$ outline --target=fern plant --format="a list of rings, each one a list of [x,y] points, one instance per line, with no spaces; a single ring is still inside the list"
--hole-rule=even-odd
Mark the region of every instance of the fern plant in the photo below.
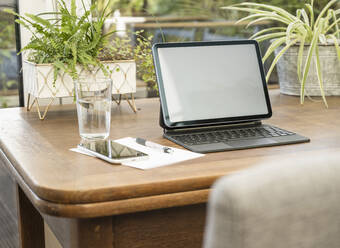
[[[114,31],[103,35],[103,26],[106,19],[111,13],[106,6],[102,12],[96,15],[96,18],[91,18],[91,14],[95,9],[95,5],[91,5],[90,9],[86,9],[84,2],[81,0],[83,11],[82,15],[77,15],[77,9],[76,0],[72,0],[69,8],[63,0],[57,0],[58,11],[41,13],[36,15],[30,14],[20,15],[11,10],[6,10],[7,12],[20,17],[15,21],[27,29],[32,33],[32,37],[30,41],[20,52],[28,51],[28,60],[38,64],[44,64],[49,63],[53,65],[54,69],[54,83],[60,70],[64,71],[74,79],[78,78],[77,66],[79,65],[88,70],[98,67],[107,75],[108,71],[98,58],[100,52],[107,43],[110,36]]]
[[[295,15],[279,7],[263,4],[245,2],[226,7],[222,9],[242,11],[250,14],[237,22],[250,21],[249,26],[255,24],[260,21],[269,20],[279,23],[279,25],[262,30],[254,34],[250,39],[255,39],[259,42],[266,40],[272,40],[271,44],[263,57],[263,62],[267,60],[276,49],[282,46],[283,48],[278,52],[269,69],[267,75],[267,81],[276,64],[282,55],[293,45],[299,45],[299,50],[297,58],[297,72],[301,87],[300,96],[301,104],[303,104],[305,95],[305,84],[310,70],[312,58],[315,59],[316,68],[318,80],[322,97],[326,107],[328,106],[325,98],[319,54],[319,44],[334,44],[340,62],[340,47],[339,45],[340,31],[339,25],[340,21],[340,10],[338,8],[339,4],[339,0],[332,0],[328,2],[316,17],[314,5],[314,0],[310,0],[310,2],[305,4],[305,7],[297,10]],[[303,56],[305,45],[309,45],[306,60],[303,62]]]

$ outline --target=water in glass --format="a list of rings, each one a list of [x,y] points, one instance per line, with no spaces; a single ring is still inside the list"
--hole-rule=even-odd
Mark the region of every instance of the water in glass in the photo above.
[[[105,139],[109,137],[111,116],[111,80],[102,81],[96,80],[93,82],[88,82],[84,80],[80,81],[80,80],[75,82],[76,95],[77,101],[77,107],[79,130],[80,136],[85,139]]]

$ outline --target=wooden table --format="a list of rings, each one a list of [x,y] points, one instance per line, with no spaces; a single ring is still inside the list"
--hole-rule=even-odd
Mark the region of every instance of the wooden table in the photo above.
[[[0,169],[11,176],[5,189],[12,190],[16,194],[4,194],[5,190],[1,189],[1,196],[14,199],[6,199],[9,205],[18,209],[18,219],[20,239],[22,247],[51,247],[89,247],[140,248],[165,247],[188,248],[201,247],[205,218],[206,204],[210,187],[217,178],[266,161],[280,160],[284,157],[314,156],[340,152],[340,97],[328,97],[329,109],[325,108],[322,102],[306,101],[305,105],[301,106],[298,97],[280,95],[278,90],[270,90],[274,116],[267,122],[312,138],[310,143],[226,152],[213,153],[198,159],[160,168],[145,171],[118,165],[111,165],[100,160],[68,151],[79,142],[78,128],[74,106],[53,107],[45,121],[40,121],[34,112],[26,112],[24,108],[0,109]],[[113,106],[111,134],[112,139],[128,136],[137,137],[146,137],[163,145],[176,146],[172,143],[162,138],[162,130],[158,125],[159,99],[144,99],[136,102],[140,110],[137,114],[132,113],[126,104],[120,107]]]

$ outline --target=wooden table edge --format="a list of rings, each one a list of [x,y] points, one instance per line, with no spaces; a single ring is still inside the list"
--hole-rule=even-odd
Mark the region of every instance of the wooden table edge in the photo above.
[[[42,199],[36,194],[33,191],[24,180],[17,170],[12,166],[2,150],[0,150],[0,158],[8,160],[3,163],[9,171],[11,175],[25,193],[37,210],[43,214],[60,217],[75,218],[90,218],[108,216],[140,212],[173,207],[192,205],[207,202],[210,189],[195,190],[191,191],[175,193],[157,195],[127,199],[101,202],[88,203],[72,204],[58,203],[52,202]]]
[[[131,199],[144,197],[148,197],[166,194],[171,194],[181,192],[189,192],[199,190],[209,189],[215,180],[224,175],[218,175],[210,177],[205,177],[201,178],[199,186],[197,183],[197,178],[193,178],[173,181],[159,182],[155,182],[151,188],[149,183],[145,188],[143,184],[139,185],[124,186],[107,189],[101,189],[89,190],[82,192],[78,190],[71,190],[67,191],[62,189],[52,188],[48,188],[38,185],[27,176],[23,175],[17,168],[15,159],[11,155],[9,158],[6,151],[6,147],[2,146],[2,143],[0,139],[0,158],[6,166],[18,180],[23,180],[33,193],[39,198],[48,202],[62,204],[60,203],[69,204],[80,204],[104,202],[111,201]],[[93,200],[93,195],[104,196]],[[184,185],[181,190],[177,188],[179,184]],[[91,199],[86,199],[85,195],[92,195]],[[65,198],[65,195],[73,195],[73,197],[69,197]],[[117,194],[112,194],[113,189]],[[139,187],[138,191],[136,191],[136,187]]]

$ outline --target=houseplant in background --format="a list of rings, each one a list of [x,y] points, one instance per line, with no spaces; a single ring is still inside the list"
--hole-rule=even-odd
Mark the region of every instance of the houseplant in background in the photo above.
[[[298,9],[294,15],[279,7],[263,4],[246,2],[222,8],[225,9],[247,12],[249,15],[239,20],[239,22],[246,21],[250,21],[249,26],[255,24],[259,21],[266,20],[274,21],[277,25],[260,31],[254,34],[250,39],[255,39],[260,42],[266,40],[271,40],[271,44],[263,57],[264,62],[269,56],[275,52],[275,57],[267,73],[267,80],[278,62],[278,70],[281,92],[287,94],[296,95],[300,94],[301,103],[304,102],[305,94],[312,95],[321,95],[326,106],[328,106],[325,95],[340,95],[340,52],[339,39],[340,35],[339,31],[340,13],[338,0],[332,0],[328,2],[316,17],[314,6],[314,1],[312,0],[305,4],[305,8]]]
[[[156,79],[153,62],[152,51],[151,52],[153,35],[142,35],[144,32],[144,30],[133,32],[134,33],[129,32],[124,36],[113,35],[109,45],[104,48],[101,52],[99,58],[104,61],[135,61],[137,70],[137,77],[146,83],[148,88],[148,92],[153,90],[158,92],[156,84]],[[135,37],[133,41],[131,37]]]
[[[24,64],[24,75],[27,91],[29,93],[27,106],[28,110],[36,103],[40,119],[44,119],[50,105],[56,97],[60,97],[73,96],[73,81],[81,77],[85,77],[89,74],[95,74],[99,77],[109,77],[113,80],[112,94],[124,94],[132,109],[136,111],[134,101],[130,102],[126,94],[131,93],[131,97],[136,90],[136,66],[134,61],[102,61],[100,57],[104,48],[109,46],[110,39],[115,31],[104,34],[103,29],[106,18],[112,13],[106,6],[101,13],[95,13],[95,19],[90,15],[97,10],[94,4],[88,10],[82,0],[82,12],[77,11],[76,0],[71,0],[70,8],[63,0],[57,0],[58,11],[51,13],[42,13],[37,15],[27,14],[23,16],[17,14],[10,10],[7,11],[19,17],[18,23],[31,31],[32,35],[31,41],[22,49],[22,53],[27,51],[27,60]],[[49,98],[50,101],[42,115],[40,112],[38,100],[41,98]],[[29,103],[31,94],[34,98],[33,103]]]

